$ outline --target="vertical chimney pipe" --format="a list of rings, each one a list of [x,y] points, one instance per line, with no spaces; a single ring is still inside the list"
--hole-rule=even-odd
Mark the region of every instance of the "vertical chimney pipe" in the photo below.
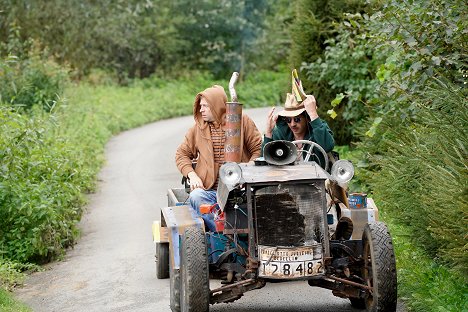
[[[242,104],[238,103],[237,93],[234,87],[239,75],[237,72],[233,72],[232,76],[229,83],[229,90],[231,98],[231,102],[226,102],[226,117],[225,140],[225,162],[234,162],[239,163],[241,160],[241,132],[242,110]]]

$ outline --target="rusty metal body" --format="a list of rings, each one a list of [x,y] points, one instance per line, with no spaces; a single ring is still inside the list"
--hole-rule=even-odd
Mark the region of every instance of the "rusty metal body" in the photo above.
[[[239,163],[241,160],[241,137],[242,115],[242,104],[235,102],[227,102],[226,105],[226,115],[225,138],[225,162],[234,162]]]

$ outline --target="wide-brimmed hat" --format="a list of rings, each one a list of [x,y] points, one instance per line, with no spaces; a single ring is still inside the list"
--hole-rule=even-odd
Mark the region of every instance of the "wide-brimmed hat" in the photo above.
[[[287,117],[294,117],[299,115],[306,110],[303,104],[298,102],[295,97],[292,93],[287,93],[286,100],[284,106],[284,110],[278,112],[279,117],[280,116]]]

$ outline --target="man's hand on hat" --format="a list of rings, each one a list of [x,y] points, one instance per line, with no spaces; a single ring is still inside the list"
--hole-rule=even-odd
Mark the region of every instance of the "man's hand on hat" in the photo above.
[[[269,138],[272,138],[272,131],[276,124],[277,118],[278,120],[278,116],[279,115],[275,114],[275,107],[272,107],[269,112],[267,116],[267,118],[265,136]]]
[[[315,98],[313,95],[307,95],[305,100],[303,102],[305,108],[311,120],[315,120],[315,119],[319,118],[317,111],[316,99]]]

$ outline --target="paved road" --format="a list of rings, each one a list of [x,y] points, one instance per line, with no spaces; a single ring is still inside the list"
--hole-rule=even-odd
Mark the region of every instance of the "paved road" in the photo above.
[[[97,311],[169,311],[169,281],[155,279],[154,250],[151,232],[152,221],[159,218],[158,209],[167,205],[166,192],[168,188],[180,186],[180,176],[174,164],[175,149],[181,141],[186,130],[194,122],[191,116],[153,123],[121,134],[111,139],[106,148],[106,164],[101,172],[98,192],[90,196],[90,202],[81,223],[82,236],[75,248],[68,252],[62,261],[50,264],[45,271],[32,274],[26,281],[26,285],[16,291],[16,296],[38,312]],[[329,290],[309,287],[305,282],[269,284],[262,289],[250,292],[234,303],[211,306],[211,311],[353,311],[348,300],[334,297]],[[245,111],[256,120],[259,130],[263,130],[267,108]]]

